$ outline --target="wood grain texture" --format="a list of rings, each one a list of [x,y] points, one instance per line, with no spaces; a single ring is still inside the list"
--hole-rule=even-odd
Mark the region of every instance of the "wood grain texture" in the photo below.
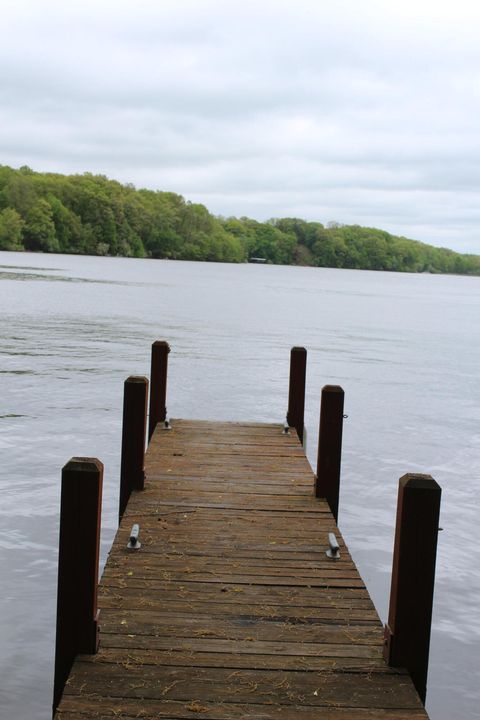
[[[269,720],[423,720],[427,717],[407,673],[386,667],[382,657],[383,629],[376,612],[325,501],[314,498],[314,476],[295,432],[285,435],[281,425],[172,420],[172,430],[157,427],[147,452],[145,490],[132,493],[100,582],[101,643],[98,655],[77,657],[56,716],[65,720],[152,718],[223,720],[250,718]],[[336,533],[342,558],[335,562],[326,557],[328,532]],[[126,548],[132,523],[140,523],[141,550],[131,552]]]

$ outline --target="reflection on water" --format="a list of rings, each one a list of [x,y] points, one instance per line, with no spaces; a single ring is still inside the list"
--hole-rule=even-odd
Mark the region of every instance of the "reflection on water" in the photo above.
[[[5,280],[28,281],[64,282],[81,283],[89,283],[116,284],[124,285],[124,282],[118,282],[114,280],[104,280],[75,277],[52,275],[44,273],[24,272],[14,272],[0,271],[0,281]]]
[[[480,638],[480,619],[476,609],[480,592],[478,511],[480,491],[480,408],[479,361],[480,279],[248,265],[228,265],[63,256],[46,257],[2,252],[0,279],[2,322],[0,376],[1,522],[2,591],[0,599],[2,624],[0,703],[6,717],[45,720],[50,717],[54,633],[60,468],[73,456],[97,456],[106,464],[101,558],[106,556],[116,526],[123,380],[129,375],[149,374],[149,348],[154,339],[167,339],[171,345],[168,406],[170,416],[284,422],[287,397],[289,348],[295,344],[308,347],[306,420],[310,462],[315,463],[320,389],[325,384],[341,384],[346,392],[340,526],[384,620],[387,609],[398,477],[407,472],[430,472],[443,488],[442,525],[445,529],[440,535],[428,707],[433,720],[474,718],[479,696],[475,646]]]

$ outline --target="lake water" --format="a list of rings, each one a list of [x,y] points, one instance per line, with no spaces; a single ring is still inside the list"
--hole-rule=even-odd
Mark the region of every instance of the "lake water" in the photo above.
[[[19,720],[50,719],[52,693],[60,470],[70,456],[98,456],[105,464],[102,558],[106,556],[116,527],[123,382],[127,376],[149,374],[150,343],[159,338],[170,342],[168,408],[170,417],[202,418],[283,422],[286,411],[290,346],[303,344],[308,350],[306,418],[309,460],[315,464],[320,392],[324,384],[341,384],[345,391],[345,420],[339,525],[384,621],[387,614],[398,478],[406,472],[431,473],[443,489],[441,522],[427,704],[432,720],[477,718],[480,695],[479,645],[480,641],[480,532],[478,523],[480,492],[480,278],[253,265],[233,265],[127,259],[0,253],[1,360],[0,365],[1,520],[0,667],[0,705],[3,717]]]

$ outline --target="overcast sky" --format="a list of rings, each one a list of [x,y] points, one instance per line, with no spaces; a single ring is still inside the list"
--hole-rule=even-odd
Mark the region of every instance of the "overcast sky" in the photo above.
[[[174,191],[195,202],[202,202],[215,214],[268,218],[289,216],[380,227],[394,233],[463,251],[480,252],[480,5],[475,1],[371,0],[123,0],[2,0],[0,18],[0,164],[65,173],[97,172],[139,187]]]

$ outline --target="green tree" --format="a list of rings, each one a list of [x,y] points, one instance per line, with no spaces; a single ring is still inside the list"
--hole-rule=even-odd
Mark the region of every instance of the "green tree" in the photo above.
[[[26,222],[24,230],[24,243],[27,250],[50,252],[58,252],[60,248],[58,240],[56,236],[54,223],[52,209],[49,203],[46,199],[40,198],[27,213]]]
[[[82,241],[82,228],[80,219],[75,213],[66,207],[58,197],[49,194],[47,197],[51,210],[52,218],[55,228],[55,234],[59,244],[59,252],[82,253],[84,249]]]
[[[260,223],[256,221],[248,221],[248,225],[253,232],[254,240],[250,248],[249,257],[261,257],[272,263],[279,264],[290,264],[293,260],[293,255],[296,244],[296,240],[295,235],[284,233],[271,223]]]
[[[38,196],[34,185],[32,176],[18,171],[10,177],[3,190],[4,200],[10,208],[12,207],[25,219],[28,213],[34,205]]]
[[[8,207],[0,212],[0,250],[15,251],[19,251],[24,249],[22,242],[22,231],[25,224],[18,212],[14,209]]]

